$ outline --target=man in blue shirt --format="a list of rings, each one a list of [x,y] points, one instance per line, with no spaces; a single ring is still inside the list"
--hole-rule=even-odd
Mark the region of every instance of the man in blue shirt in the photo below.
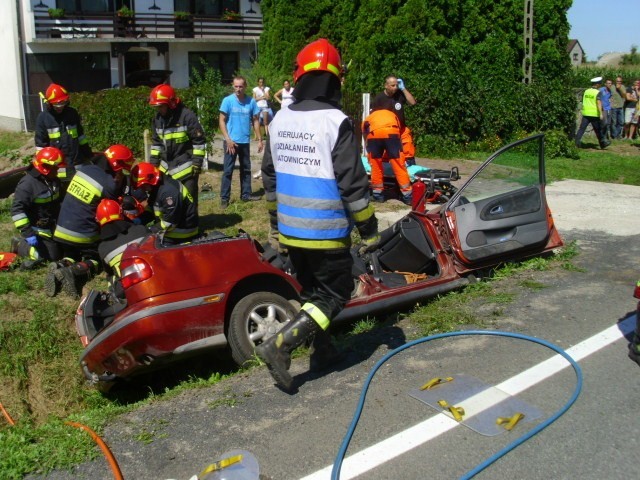
[[[602,111],[603,116],[601,120],[601,137],[606,140],[608,136],[609,129],[609,125],[611,122],[611,105],[610,101],[612,93],[611,94],[612,81],[609,79],[607,79],[604,86],[599,89],[601,93],[602,108],[603,112]]]
[[[219,127],[224,138],[224,159],[223,174],[221,184],[221,207],[226,208],[230,202],[232,176],[236,158],[239,158],[240,166],[241,200],[246,202],[260,200],[261,196],[252,194],[251,183],[250,140],[252,125],[257,138],[260,138],[258,146],[258,153],[261,153],[264,147],[260,132],[259,118],[260,110],[256,102],[252,97],[245,95],[247,83],[245,77],[237,76],[232,81],[234,93],[224,98],[220,107]]]

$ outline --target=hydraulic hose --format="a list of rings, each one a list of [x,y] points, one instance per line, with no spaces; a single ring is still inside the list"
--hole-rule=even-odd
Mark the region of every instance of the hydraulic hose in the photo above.
[[[477,335],[509,337],[528,341],[542,345],[554,351],[564,357],[572,366],[576,375],[576,387],[571,397],[564,406],[549,418],[518,438],[462,476],[461,479],[470,479],[500,458],[554,422],[568,410],[578,398],[583,382],[581,369],[577,362],[561,348],[547,341],[526,335],[508,332],[494,331],[470,330],[445,333],[424,337],[407,343],[389,352],[374,365],[365,381],[353,418],[337,454],[331,473],[331,480],[338,480],[343,460],[363,409],[368,389],[377,370],[393,356],[409,348],[429,341],[448,337]]]

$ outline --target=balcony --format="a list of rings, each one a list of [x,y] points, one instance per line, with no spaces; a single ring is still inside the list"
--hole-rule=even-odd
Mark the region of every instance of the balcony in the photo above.
[[[51,18],[46,11],[40,12],[34,12],[36,39],[58,39],[62,41],[75,40],[82,42],[88,39],[146,38],[151,39],[172,39],[177,38],[188,39],[227,40],[245,40],[258,39],[263,30],[262,17],[242,17],[236,21],[225,20],[218,16],[194,16],[188,20],[176,20],[172,14],[137,13],[132,18],[122,18],[113,13],[90,15],[66,15],[62,18]]]

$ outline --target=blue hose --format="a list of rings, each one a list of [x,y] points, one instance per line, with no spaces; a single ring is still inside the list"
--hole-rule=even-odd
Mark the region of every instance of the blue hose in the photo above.
[[[551,424],[566,412],[578,398],[583,382],[581,369],[577,362],[572,358],[561,348],[549,342],[533,337],[515,333],[498,331],[476,331],[472,330],[444,333],[425,337],[412,341],[397,348],[387,354],[377,362],[370,372],[363,386],[359,402],[348,430],[341,445],[333,465],[331,476],[331,480],[338,480],[345,454],[362,412],[368,388],[377,370],[393,356],[415,345],[442,338],[457,336],[480,335],[509,337],[537,343],[553,350],[562,356],[570,363],[574,370],[577,378],[576,387],[573,394],[566,404],[552,416],[509,444],[501,450],[481,463],[461,477],[461,479],[470,479],[500,458]]]

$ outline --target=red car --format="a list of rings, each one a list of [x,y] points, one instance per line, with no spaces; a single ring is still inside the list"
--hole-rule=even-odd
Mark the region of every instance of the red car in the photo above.
[[[186,353],[214,346],[229,345],[235,361],[240,365],[254,356],[254,347],[275,333],[296,314],[299,304],[299,285],[292,273],[245,232],[235,236],[213,235],[187,245],[169,247],[160,245],[155,235],[126,249],[121,263],[122,279],[126,300],[118,304],[108,293],[93,291],[82,300],[76,315],[76,326],[85,349],[81,357],[81,365],[87,379],[102,386],[120,378],[127,378]],[[446,203],[425,213],[424,202],[381,234],[381,246],[377,251],[360,256],[354,248],[354,287],[351,299],[335,321],[350,320],[387,311],[395,311],[469,283],[473,275],[504,262],[542,254],[563,245],[545,198],[544,136],[540,134],[514,143],[493,154]]]

